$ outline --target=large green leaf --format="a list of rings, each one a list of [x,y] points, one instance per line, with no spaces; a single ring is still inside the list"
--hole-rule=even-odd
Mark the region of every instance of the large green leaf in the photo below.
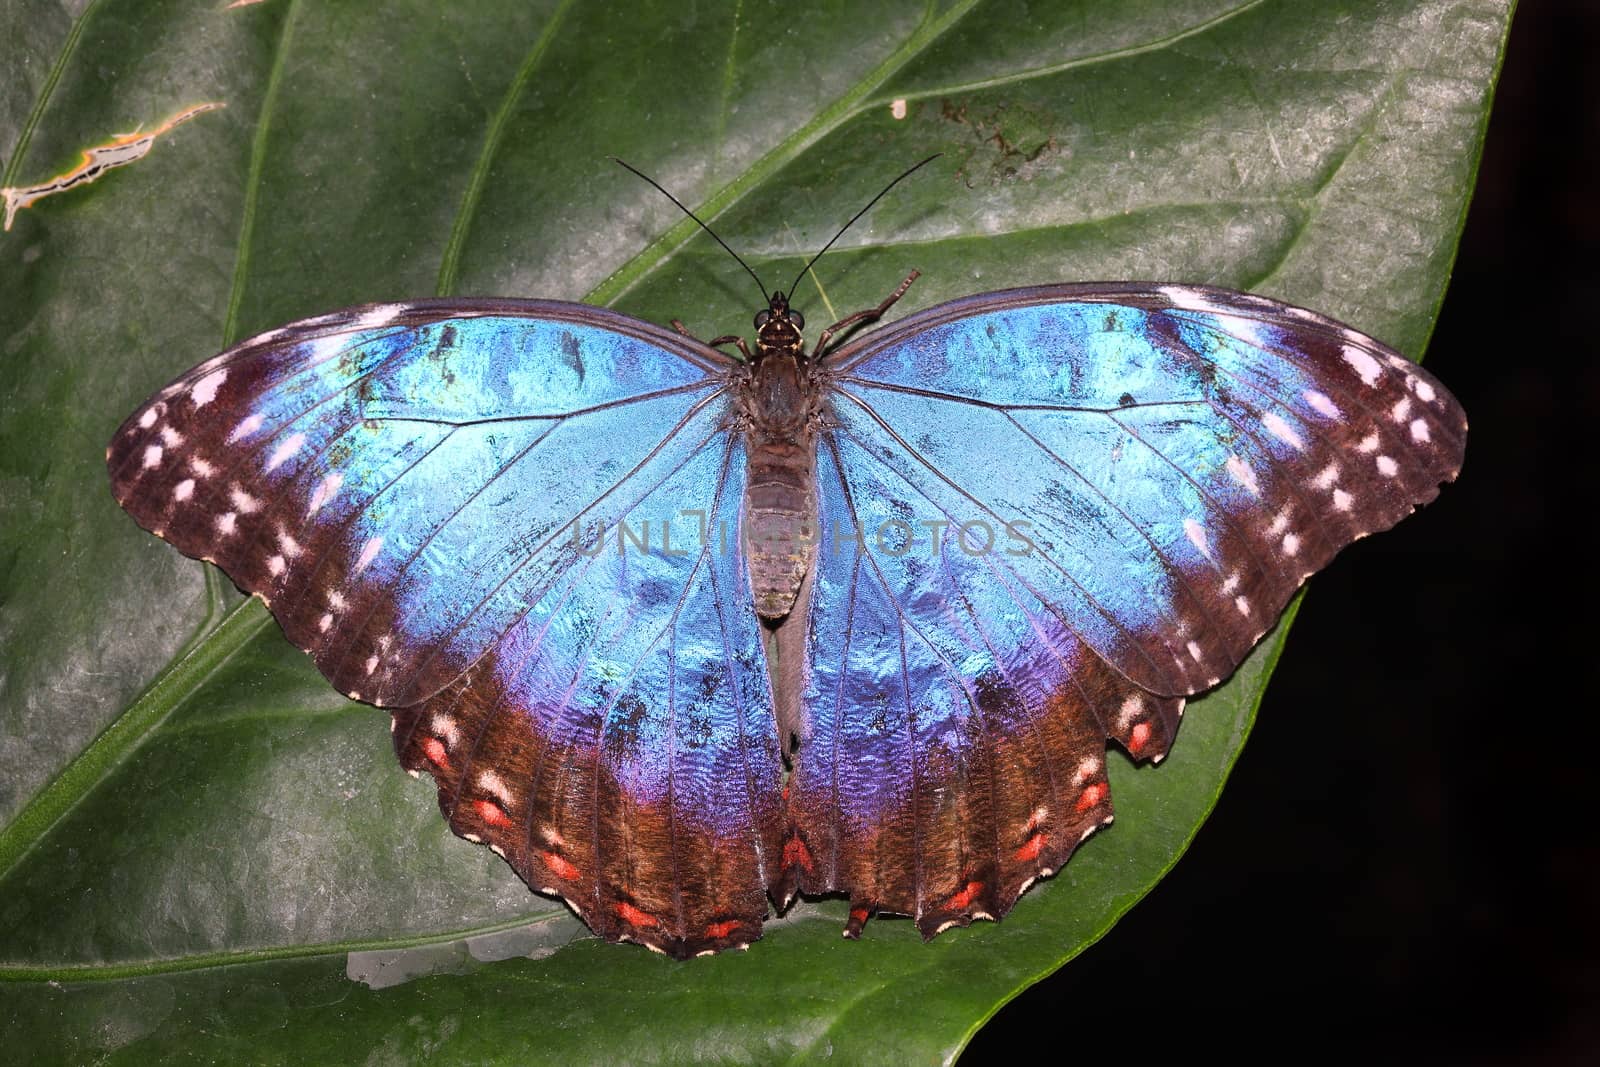
[[[983,289],[1060,280],[1151,278],[1247,287],[1327,311],[1420,356],[1442,296],[1465,210],[1509,17],[1509,0],[968,0],[872,5],[741,0],[646,5],[222,2],[6,0],[0,3],[0,185],[28,187],[74,167],[80,151],[207,101],[227,104],[161,134],[145,158],[21,210],[0,243],[0,1006],[8,1053],[48,1060],[404,1060],[435,1053],[459,1060],[947,1060],[1003,1001],[1095,940],[1171,867],[1211,807],[1248,731],[1285,626],[1222,689],[1194,705],[1172,757],[1160,769],[1111,767],[1119,820],[1007,919],[921,944],[908,922],[877,921],[859,945],[840,940],[838,902],[801,905],[748,952],[680,964],[590,939],[561,906],[531,894],[495,856],[448,835],[429,787],[397,772],[380,712],[339,698],[253,602],[136,528],[111,502],[100,458],[110,431],[151,389],[234,339],[289,319],[360,301],[470,292],[585,299],[711,334],[746,325],[757,295],[742,271],[651,190],[604,159],[617,153],[659,177],[773,279],[786,275],[901,167],[935,150],[947,155],[883,202],[798,294],[813,322],[877,301],[913,266],[925,272],[902,310]]]

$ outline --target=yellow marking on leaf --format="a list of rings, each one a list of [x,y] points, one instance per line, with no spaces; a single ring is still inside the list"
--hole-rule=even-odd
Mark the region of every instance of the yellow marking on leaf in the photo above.
[[[39,200],[95,181],[108,171],[135,162],[149,153],[157,138],[200,114],[225,107],[223,102],[206,102],[180,111],[151,131],[116,135],[110,142],[83,150],[81,162],[68,172],[31,186],[0,189],[4,202],[3,230],[10,231],[16,212],[30,206]]]

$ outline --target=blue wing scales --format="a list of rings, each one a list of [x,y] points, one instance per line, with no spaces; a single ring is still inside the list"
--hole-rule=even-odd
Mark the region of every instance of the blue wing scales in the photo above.
[[[357,308],[260,336],[193,370],[135,412],[115,437],[107,457],[117,498],[140,522],[191,555],[216,560],[241,587],[264,597],[287,633],[343,692],[391,708],[401,762],[432,775],[453,830],[497,849],[532,886],[565,896],[596,932],[680,955],[745,943],[759,936],[779,841],[779,760],[765,660],[737,537],[718,534],[737,527],[745,473],[742,444],[728,430],[728,362],[694,342],[602,309],[543,302],[446,302]],[[645,537],[649,548],[618,549],[621,528]]]
[[[1226,678],[1273,622],[1304,579],[1354,538],[1392,525],[1458,472],[1466,423],[1457,404],[1434,379],[1376,341],[1311,313],[1245,294],[1177,287],[1061,286],[983,295],[929,309],[848,344],[830,358],[835,393],[818,465],[823,543],[805,597],[806,623],[780,655],[805,660],[783,874],[787,891],[851,893],[851,935],[876,910],[911,914],[929,937],[947,926],[1004,914],[1027,884],[1058,869],[1078,843],[1113,816],[1103,765],[1108,737],[1138,758],[1160,758],[1173,739],[1185,698]],[[949,534],[967,524],[986,524],[985,551],[971,551]],[[1024,523],[1030,551],[1010,553],[998,532]]]

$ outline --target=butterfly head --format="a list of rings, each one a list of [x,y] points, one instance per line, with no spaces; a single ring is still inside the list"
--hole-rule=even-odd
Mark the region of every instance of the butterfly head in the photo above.
[[[780,290],[772,292],[768,308],[761,311],[755,316],[754,325],[757,333],[758,358],[782,354],[798,358],[802,353],[804,343],[801,332],[804,327],[804,317],[798,310],[790,307],[785,293]]]

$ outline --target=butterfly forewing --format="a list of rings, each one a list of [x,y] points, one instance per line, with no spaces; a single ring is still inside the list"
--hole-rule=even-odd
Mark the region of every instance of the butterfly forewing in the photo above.
[[[920,313],[844,350],[836,356],[841,430],[875,448],[899,447],[905,474],[930,492],[962,495],[970,521],[1025,523],[1038,552],[1001,558],[1018,580],[1041,592],[1090,647],[1141,688],[1167,695],[1193,695],[1225,678],[1273,622],[1304,579],[1355,538],[1391,526],[1456,476],[1466,424],[1458,404],[1431,376],[1378,342],[1310,313],[1245,294],[1190,288],[1060,286],[974,297]]]

